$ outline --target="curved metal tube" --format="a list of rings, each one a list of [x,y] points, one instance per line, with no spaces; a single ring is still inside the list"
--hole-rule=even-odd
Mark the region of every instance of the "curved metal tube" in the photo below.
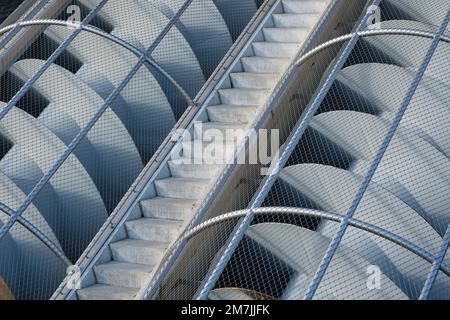
[[[66,21],[51,19],[44,19],[40,20],[35,20],[25,21],[10,25],[0,29],[0,35],[1,35],[13,29],[40,25],[43,26],[48,26],[52,25],[57,26],[64,26],[72,28],[76,28],[80,26],[80,24]],[[128,50],[138,57],[140,57],[143,53],[141,50],[124,40],[114,35],[109,34],[98,28],[90,26],[82,26],[81,29],[94,34],[100,36],[117,44]],[[180,84],[155,61],[151,58],[146,56],[146,62],[152,66],[172,83],[190,105],[194,105],[193,100]]]
[[[404,248],[427,261],[431,263],[435,263],[436,257],[431,253],[410,241],[391,232],[384,229],[357,219],[351,218],[349,224],[351,226],[383,238],[396,244]],[[303,208],[281,207],[265,207],[261,208],[252,209],[255,215],[268,214],[272,213],[283,214],[287,213],[307,217],[323,219],[340,223],[344,219],[344,215],[316,210]],[[205,230],[215,225],[232,219],[244,217],[251,209],[242,210],[231,212],[206,221],[203,223],[185,232],[178,241],[186,241]],[[441,269],[446,275],[450,276],[450,266],[442,262]]]
[[[435,33],[425,31],[404,29],[380,29],[378,30],[368,30],[352,33],[333,39],[322,44],[313,49],[306,53],[295,62],[295,65],[298,66],[302,64],[306,61],[311,57],[321,52],[334,45],[350,40],[356,36],[362,37],[366,37],[380,35],[405,35],[414,36],[433,39],[435,37]],[[441,35],[440,39],[445,42],[450,43],[450,36]]]
[[[46,4],[46,0],[40,0],[33,5],[22,19],[23,21],[27,20],[31,18]],[[13,24],[16,25],[10,31],[5,37],[0,40],[0,48],[2,48],[16,35],[20,28],[17,24]],[[20,10],[20,7],[16,9]]]
[[[59,258],[68,266],[72,265],[72,263],[66,256],[62,250],[39,229],[30,222],[25,218],[21,216],[18,217],[18,222],[35,236],[46,246]],[[15,214],[14,210],[6,206],[2,205],[1,210],[6,213],[10,217]]]

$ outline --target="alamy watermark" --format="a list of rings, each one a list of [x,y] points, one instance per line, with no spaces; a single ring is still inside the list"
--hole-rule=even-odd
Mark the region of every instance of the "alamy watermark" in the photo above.
[[[280,143],[280,134],[278,129],[273,129],[269,130],[263,129],[258,130],[250,129],[246,130],[242,129],[235,129],[227,128],[222,130],[214,128],[205,129],[204,124],[200,122],[195,124],[195,132],[181,129],[176,131],[172,134],[172,141],[184,140],[180,147],[173,150],[171,155],[173,159],[184,164],[190,164],[194,165],[203,164],[215,164],[219,165],[236,164],[242,164],[257,165],[261,166],[261,174],[266,175],[274,172],[271,164],[277,163],[279,157]],[[244,140],[247,141],[247,152],[236,153]]]
[[[77,23],[81,22],[81,10],[80,6],[76,5],[70,5],[69,7],[68,5],[66,12],[68,15],[68,17],[66,21],[70,23]]]
[[[377,29],[381,29],[381,9],[379,6],[373,5],[367,9],[367,14],[369,14],[369,15],[366,22],[367,24],[367,28],[372,30]]]
[[[381,278],[382,274],[381,270],[378,266],[374,265],[369,265],[367,268],[367,273],[368,277],[366,281],[366,285],[367,287],[370,291],[375,290],[380,290],[381,288]]]

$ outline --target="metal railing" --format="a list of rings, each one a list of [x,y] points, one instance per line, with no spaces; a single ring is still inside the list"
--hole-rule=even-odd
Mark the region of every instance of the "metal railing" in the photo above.
[[[396,244],[406,249],[412,253],[434,265],[434,269],[442,270],[446,275],[450,276],[450,266],[443,261],[443,252],[445,245],[441,247],[440,253],[436,255],[408,240],[400,236],[385,229],[358,219],[349,218],[349,225],[360,230],[365,231]],[[303,208],[281,207],[261,207],[252,210],[256,216],[260,215],[275,214],[281,215],[288,214],[296,215],[302,217],[306,217],[317,218],[340,223],[344,220],[345,216],[341,214]],[[246,209],[224,214],[204,222],[186,232],[178,241],[186,241],[201,233],[206,231],[212,227],[231,220],[243,218],[249,213],[250,209]],[[448,240],[448,233],[444,240],[444,245]],[[435,275],[436,271],[429,275]]]

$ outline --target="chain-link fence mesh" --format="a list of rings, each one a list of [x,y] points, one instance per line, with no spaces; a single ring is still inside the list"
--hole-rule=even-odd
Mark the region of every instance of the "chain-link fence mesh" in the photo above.
[[[3,212],[0,219],[0,298],[33,299],[48,299],[66,274],[67,265],[75,263],[136,178],[205,83],[261,4],[261,1],[162,0],[158,1],[78,0],[74,1],[45,1],[47,11],[52,9],[53,16],[38,15],[57,20],[36,20],[20,26],[20,31],[8,40],[8,32],[18,28],[6,27],[0,37],[2,45],[0,88],[0,152],[1,200]],[[149,49],[150,53],[147,57],[141,55]]]
[[[347,25],[338,24],[341,28],[329,38],[313,44],[309,49],[337,36],[354,31],[353,36],[339,39],[303,59],[274,97],[279,101],[259,126],[280,131],[281,151],[275,162],[281,167],[268,176],[261,175],[261,165],[230,165],[209,195],[209,202],[197,212],[206,221],[184,237],[183,249],[153,293],[157,299],[387,299],[450,299],[448,253],[442,261],[438,259],[449,223],[448,186],[448,124],[449,84],[447,59],[449,55],[448,20],[450,5],[449,1],[413,1],[381,0],[347,7]],[[430,279],[430,272],[437,263],[439,272]],[[430,292],[425,290],[427,279],[431,280]]]

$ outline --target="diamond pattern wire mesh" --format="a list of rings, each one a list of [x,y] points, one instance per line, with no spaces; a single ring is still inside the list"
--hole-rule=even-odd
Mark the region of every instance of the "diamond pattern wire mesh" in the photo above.
[[[53,22],[43,22],[39,25],[25,26],[10,40],[6,41],[1,52],[0,102],[2,111],[0,117],[0,156],[1,202],[11,208],[18,221],[9,226],[10,217],[2,212],[0,218],[0,298],[33,299],[48,299],[65,276],[67,264],[75,263],[136,178],[207,80],[255,12],[262,1],[165,0],[161,1],[73,0],[61,1],[52,18],[62,21],[76,22],[66,26]],[[149,58],[138,68],[139,55],[156,43]],[[53,245],[53,253],[42,241],[43,237]],[[177,13],[182,7],[184,12],[177,19]],[[126,42],[128,49],[118,42]],[[179,89],[187,93],[189,100]],[[32,233],[26,226],[37,232]],[[163,32],[170,25],[167,33]]]
[[[448,186],[448,123],[449,85],[448,72],[449,28],[445,20],[450,8],[449,1],[412,1],[382,0],[367,3],[379,5],[381,21],[377,34],[357,37],[346,43],[348,49],[337,54],[344,44],[337,43],[304,61],[282,93],[266,127],[281,130],[282,151],[289,150],[272,185],[269,177],[262,177],[258,166],[240,165],[233,171],[224,173],[226,190],[211,194],[212,203],[205,215],[207,221],[200,231],[189,237],[185,248],[171,268],[154,297],[158,299],[303,299],[309,292],[308,299],[423,299],[424,286],[433,264],[437,258],[449,223]],[[359,202],[351,220],[344,219],[360,190],[371,166],[393,124],[403,103],[407,108]],[[447,252],[426,299],[450,299],[450,283]],[[315,292],[310,285],[343,219],[349,225],[323,273]],[[383,34],[384,29],[422,30],[426,36],[402,34]],[[304,123],[299,135],[287,138],[296,124]],[[447,41],[432,42],[440,28]],[[361,21],[361,31],[367,28],[370,12]],[[423,77],[419,77],[419,69],[430,56]],[[243,223],[245,215],[249,217],[249,226]],[[318,110],[313,111],[315,97]],[[412,92],[411,101],[404,100]],[[430,51],[435,42],[436,50]],[[308,113],[313,112],[309,122]]]

